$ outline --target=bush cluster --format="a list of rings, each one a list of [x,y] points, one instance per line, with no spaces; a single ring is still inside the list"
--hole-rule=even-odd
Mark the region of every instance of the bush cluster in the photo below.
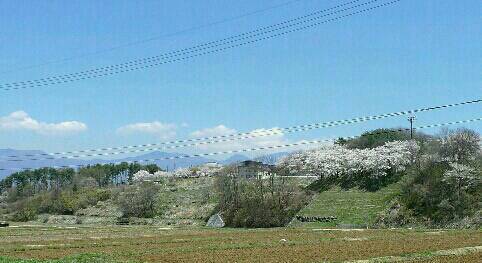
[[[423,220],[429,225],[442,226],[458,221],[471,216],[480,210],[481,191],[480,172],[469,168],[473,173],[472,178],[465,178],[464,172],[450,164],[446,162],[429,162],[419,167],[411,169],[408,175],[407,180],[403,186],[400,201],[410,211],[412,215]]]
[[[159,186],[151,183],[146,182],[139,185],[130,186],[125,188],[124,191],[120,192],[116,198],[116,202],[120,209],[123,217],[134,217],[149,218],[153,217],[160,212],[161,208],[161,204],[159,193]]]
[[[17,221],[27,221],[35,219],[38,214],[48,213],[50,214],[71,215],[80,210],[96,204],[100,201],[104,201],[109,199],[111,195],[110,189],[98,189],[94,188],[92,189],[86,188],[77,191],[69,190],[51,191],[37,194],[35,196],[23,199],[12,204],[9,208],[13,211],[17,211],[12,215],[12,220]]]
[[[482,186],[482,155],[480,151],[480,137],[478,133],[465,129],[458,129],[453,131],[444,131],[439,137],[436,144],[432,144],[432,149],[428,149],[407,171],[398,201],[397,212],[388,217],[389,225],[394,223],[401,225],[414,222],[431,227],[480,227],[481,222],[480,218]]]
[[[231,176],[221,176],[217,178],[216,187],[219,194],[219,202],[216,210],[221,212],[226,225],[233,227],[262,228],[284,226],[289,223],[299,210],[307,204],[309,194],[299,187],[289,183],[282,177],[271,175],[269,177],[252,179],[243,179]]]

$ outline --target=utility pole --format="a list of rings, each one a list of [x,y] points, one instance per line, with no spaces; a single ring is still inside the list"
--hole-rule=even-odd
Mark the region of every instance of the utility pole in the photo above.
[[[411,116],[407,118],[409,119],[408,120],[410,123],[410,139],[413,139],[413,123],[416,118],[414,117],[416,116]]]

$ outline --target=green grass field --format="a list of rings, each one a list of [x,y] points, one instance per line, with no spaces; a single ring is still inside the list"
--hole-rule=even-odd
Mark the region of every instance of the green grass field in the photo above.
[[[295,221],[292,224],[296,226],[317,227],[334,227],[338,225],[366,226],[374,223],[378,215],[384,211],[389,207],[390,200],[398,193],[399,187],[396,183],[375,192],[367,192],[354,189],[345,191],[337,188],[322,192],[316,195],[309,205],[302,209],[299,214],[303,216],[333,216],[337,217],[337,221],[328,223],[312,222],[306,223],[302,223]]]
[[[40,225],[36,226],[16,226],[0,229],[0,262],[281,262],[309,262],[365,260],[369,259],[383,261],[398,259],[407,259],[423,262],[427,261],[448,262],[475,262],[482,257],[482,231],[474,230],[423,231],[419,230],[335,230],[300,228],[252,229],[164,228],[149,226],[115,226],[93,227],[51,226]]]

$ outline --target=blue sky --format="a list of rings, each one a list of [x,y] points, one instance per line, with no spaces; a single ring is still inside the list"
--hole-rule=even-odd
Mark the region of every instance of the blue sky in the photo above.
[[[219,53],[130,73],[45,87],[13,91],[0,91],[0,124],[16,118],[25,121],[13,128],[4,126],[0,130],[0,148],[37,149],[48,151],[61,151],[156,142],[184,138],[201,134],[214,134],[328,121],[456,102],[482,97],[482,26],[480,1],[403,0],[395,5],[300,32]],[[190,32],[71,61],[24,69],[29,66],[80,55],[233,17],[286,2],[281,0],[247,1],[215,0],[193,1],[81,1],[0,1],[0,83],[28,80],[89,69],[155,55],[226,37],[344,3],[340,1],[303,0],[259,14]],[[380,121],[289,135],[237,145],[241,147],[291,142],[308,139],[355,135],[365,130],[380,127],[407,126],[406,116]],[[420,125],[481,117],[481,104],[448,110],[419,114],[416,124]],[[229,148],[228,144],[215,148],[185,149],[184,152],[198,152]],[[481,123],[465,126],[481,131]]]

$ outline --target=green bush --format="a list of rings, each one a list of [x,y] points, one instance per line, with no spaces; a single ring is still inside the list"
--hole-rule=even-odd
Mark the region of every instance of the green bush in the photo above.
[[[37,214],[47,213],[50,214],[71,215],[81,209],[98,204],[96,202],[108,200],[111,196],[111,191],[107,189],[95,189],[82,189],[78,191],[67,190],[59,191],[56,190],[47,192],[39,193],[32,197],[23,199],[13,203],[9,203],[9,210],[14,211],[22,211],[27,208],[33,211]]]
[[[14,214],[11,219],[12,221],[23,222],[31,221],[36,219],[37,217],[37,213],[35,209],[32,207],[28,206],[23,208],[22,209]]]
[[[456,166],[443,162],[430,162],[428,163],[411,169],[402,190],[400,201],[404,206],[412,212],[415,217],[424,219],[431,224],[435,226],[443,226],[473,215],[480,210],[481,193],[480,170],[478,174],[474,173],[471,180],[463,180],[463,170],[457,170]],[[476,171],[470,168],[465,168],[471,171]]]
[[[382,188],[399,181],[403,175],[403,173],[394,171],[395,170],[391,170],[387,172],[387,176],[377,178],[372,176],[368,174],[361,173],[350,179],[348,183],[348,187],[347,188],[343,181],[345,177],[341,177],[339,184],[341,188],[347,190],[354,187],[358,187],[359,189],[371,192],[376,192]]]
[[[83,190],[79,192],[74,195],[77,201],[76,206],[77,204],[77,210],[80,209],[95,205],[96,204],[100,201],[105,201],[110,199],[111,197],[111,191],[107,189],[83,189]]]
[[[219,202],[216,210],[221,212],[224,220],[227,226],[236,227],[258,228],[275,227],[284,226],[289,223],[299,210],[307,204],[308,196],[301,188],[292,184],[285,182],[284,178],[278,177],[251,179],[243,179],[226,176],[221,176],[217,178],[216,187],[219,193]]]
[[[398,182],[403,177],[404,173],[391,170],[388,170],[386,176],[381,177],[377,178],[365,173],[360,173],[350,176],[342,176],[335,178],[320,178],[316,180],[307,186],[307,190],[318,192],[322,192],[327,190],[335,186],[339,186],[342,190],[349,190],[355,188],[365,191],[374,192],[378,191],[382,188],[394,183]]]
[[[121,210],[124,217],[133,217],[150,218],[156,215],[159,211],[160,204],[159,192],[159,188],[156,184],[144,183],[143,184],[134,186],[127,187],[123,192],[119,193],[116,199],[117,204]]]
[[[374,148],[381,146],[388,142],[397,141],[401,141],[410,140],[410,132],[405,130],[397,129],[375,129],[375,130],[363,133],[360,137],[353,139],[346,140],[342,138],[337,141],[338,144],[343,145],[349,148],[355,148],[359,149]],[[423,134],[417,134],[417,137],[423,137]]]

